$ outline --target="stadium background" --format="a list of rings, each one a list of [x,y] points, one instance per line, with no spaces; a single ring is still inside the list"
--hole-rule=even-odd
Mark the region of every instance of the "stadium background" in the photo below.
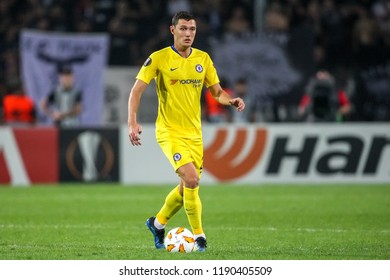
[[[45,94],[43,90],[37,93],[29,83],[28,73],[40,75],[31,80],[37,84],[45,81],[47,89],[54,81],[55,71],[53,66],[47,65],[38,73],[23,57],[29,49],[34,50],[32,59],[38,59],[40,49],[59,56],[70,53],[91,52],[90,47],[80,47],[91,36],[102,36],[108,38],[100,50],[102,67],[75,64],[76,80],[86,93],[91,86],[102,85],[87,97],[97,103],[83,112],[83,126],[73,129],[60,129],[53,127],[40,115],[38,124],[32,127],[13,127],[3,123],[0,129],[0,182],[3,186],[82,181],[89,182],[101,181],[127,183],[171,183],[177,180],[153,140],[153,122],[155,118],[156,97],[151,86],[144,95],[139,121],[145,126],[144,146],[137,150],[128,143],[126,127],[128,93],[138,69],[150,52],[171,43],[168,25],[173,13],[181,9],[189,9],[198,17],[198,32],[195,46],[209,51],[221,75],[231,84],[243,75],[249,82],[249,94],[247,103],[255,107],[257,114],[272,113],[247,124],[209,124],[205,116],[205,136],[206,160],[215,163],[205,167],[203,182],[261,183],[266,182],[356,182],[389,183],[389,124],[390,117],[389,18],[386,1],[252,1],[248,0],[236,1],[86,1],[9,1],[1,2],[1,95],[6,95],[13,86],[21,82],[27,94],[38,100]],[[319,69],[326,69],[335,76],[337,85],[347,93],[353,106],[352,114],[342,123],[306,123],[297,116],[297,108],[310,77]],[[45,36],[46,44],[27,44],[22,34],[36,34]],[[91,69],[99,69],[101,78],[85,84],[84,74],[90,73]],[[61,36],[78,38],[76,45],[61,46]],[[234,173],[225,179],[214,165],[224,167]],[[154,179],[145,173],[151,166],[159,170]],[[217,140],[223,143],[219,151],[212,147]],[[50,47],[56,40],[60,42],[57,49]]]

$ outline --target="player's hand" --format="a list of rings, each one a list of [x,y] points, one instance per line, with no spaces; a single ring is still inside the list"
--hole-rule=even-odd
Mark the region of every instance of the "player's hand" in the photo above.
[[[236,107],[237,111],[241,112],[242,111],[243,111],[245,107],[245,103],[242,98],[238,98],[240,97],[232,99],[229,102],[231,106],[232,106]]]
[[[51,116],[52,120],[56,122],[57,121],[61,121],[63,119],[63,115],[62,113],[58,111],[55,111],[51,113]]]
[[[141,145],[141,140],[140,135],[142,132],[142,126],[138,124],[134,124],[136,125],[129,125],[129,138],[132,145],[135,146]]]

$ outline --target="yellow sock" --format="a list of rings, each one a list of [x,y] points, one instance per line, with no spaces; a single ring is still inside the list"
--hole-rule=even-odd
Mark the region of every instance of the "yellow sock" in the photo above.
[[[190,224],[194,235],[202,234],[203,233],[202,222],[201,223],[202,206],[201,201],[199,195],[199,187],[193,188],[195,189],[184,187],[183,194],[184,207]]]
[[[167,224],[168,220],[183,206],[183,197],[179,192],[179,186],[176,186],[166,197],[164,205],[162,207],[158,213],[157,213],[156,217],[159,223],[163,225]]]

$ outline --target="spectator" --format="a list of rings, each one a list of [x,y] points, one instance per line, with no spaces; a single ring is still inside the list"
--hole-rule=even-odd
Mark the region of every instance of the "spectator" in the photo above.
[[[239,37],[248,36],[252,31],[251,27],[251,23],[246,12],[244,8],[240,6],[235,6],[226,22],[225,27],[226,28],[225,33],[227,37],[234,37],[232,38]]]
[[[206,120],[211,123],[217,123],[230,122],[231,120],[231,114],[230,107],[228,107],[219,103],[218,101],[214,99],[210,91],[206,89],[205,94],[205,102],[206,116]],[[233,96],[233,92],[231,88],[229,88],[225,79],[221,77],[220,81],[221,87],[231,96]]]
[[[321,43],[324,48],[326,58],[326,62],[332,63],[331,65],[327,65],[326,68],[333,67],[338,67],[343,64],[347,62],[349,53],[348,46],[348,31],[347,26],[345,20],[345,16],[343,16],[341,10],[336,1],[332,0],[325,0],[322,5],[321,18]]]
[[[190,0],[168,0],[167,3],[167,16],[169,17],[173,16],[176,12],[181,11],[192,11],[192,7],[191,2]]]
[[[349,115],[351,111],[351,105],[347,96],[343,90],[337,90],[334,78],[329,72],[323,70],[317,72],[315,76],[310,81],[307,87],[307,91],[303,96],[299,105],[298,112],[302,119],[309,121],[320,122],[344,121]]]
[[[59,78],[59,83],[58,87],[51,91],[49,95],[41,101],[41,107],[43,111],[56,125],[61,126],[75,126],[79,125],[79,116],[82,110],[82,94],[79,90],[74,87],[74,75],[72,69],[70,65],[60,65],[58,70]]]
[[[109,65],[118,65],[133,66],[142,64],[146,54],[165,45],[167,31],[157,25],[179,9],[191,10],[198,18],[197,35],[199,40],[194,46],[212,52],[211,46],[216,45],[219,49],[218,41],[231,38],[233,43],[240,38],[260,38],[265,34],[274,40],[278,40],[285,45],[289,61],[296,71],[302,74],[298,85],[291,92],[291,84],[284,84],[285,94],[278,90],[284,85],[272,86],[278,94],[267,95],[267,100],[252,101],[260,106],[268,102],[275,112],[280,112],[283,106],[293,107],[295,120],[297,106],[304,88],[315,71],[326,69],[331,70],[336,80],[340,81],[340,72],[347,77],[354,76],[356,92],[353,96],[349,96],[359,112],[355,119],[362,121],[369,120],[385,120],[389,114],[386,96],[371,94],[373,85],[384,85],[382,93],[386,92],[388,76],[369,77],[363,73],[383,73],[387,68],[386,48],[390,50],[390,2],[382,0],[342,1],[329,0],[285,1],[267,1],[261,9],[255,0],[201,0],[197,1],[183,0],[158,1],[152,0],[113,0],[47,1],[31,0],[15,1],[0,1],[0,77],[4,84],[20,76],[19,45],[19,33],[25,28],[47,31],[78,32],[107,32],[110,36],[110,50]],[[265,121],[284,121],[293,119],[278,113],[267,114]],[[230,57],[239,68],[240,74],[246,65],[240,65],[244,54]],[[357,43],[358,36],[363,40],[374,36],[376,43]],[[367,66],[364,61],[375,59],[375,55],[380,63],[376,66]],[[251,91],[259,95],[259,90],[252,90],[257,87],[247,73],[251,87]],[[361,23],[368,20],[373,22],[376,27],[364,27],[367,23]],[[262,57],[269,59],[270,52],[262,52]],[[233,81],[238,78],[221,73]],[[256,83],[263,84],[257,78]],[[257,109],[257,115],[262,110]]]
[[[254,103],[249,101],[250,96],[248,92],[248,83],[246,79],[244,78],[240,78],[235,82],[234,91],[234,97],[239,97],[243,99],[249,106],[249,108],[245,111],[240,114],[237,114],[236,110],[232,110],[232,122],[237,123],[241,123],[254,122],[255,120],[255,113],[256,107],[255,109]]]
[[[387,46],[390,47],[390,1],[380,0],[375,0],[372,6],[372,12],[378,24],[380,32],[384,35],[383,36],[384,40]]]
[[[356,91],[353,99],[356,106],[356,112],[360,113],[354,117],[359,121],[390,121],[390,74],[388,70],[390,63],[390,52],[389,48],[385,43],[384,38],[380,36],[380,30],[376,21],[370,18],[358,20],[354,27],[354,78]]]
[[[158,30],[157,34],[148,39],[144,44],[144,47],[142,48],[142,52],[145,57],[151,53],[170,44],[171,42],[171,34],[166,26],[166,22],[164,21],[160,21],[157,26]]]
[[[16,82],[14,85],[10,86],[10,92],[4,96],[3,103],[3,115],[4,123],[10,125],[30,125],[36,123],[36,111],[34,101],[30,97],[26,95],[20,82]]]
[[[138,30],[138,26],[135,20],[129,16],[129,4],[125,1],[122,0],[117,2],[115,6],[116,12],[115,16],[111,19],[108,26],[108,30],[111,36],[110,41],[110,54],[109,63],[112,65],[129,65],[134,64],[136,60],[139,53],[139,47],[137,41]]]

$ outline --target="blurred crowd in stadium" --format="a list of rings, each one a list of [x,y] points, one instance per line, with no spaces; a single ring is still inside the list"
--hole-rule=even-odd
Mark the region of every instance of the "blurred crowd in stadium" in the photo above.
[[[157,0],[0,0],[0,92],[3,97],[16,91],[23,91],[20,74],[19,35],[22,29],[34,29],[44,31],[77,32],[104,32],[110,35],[109,65],[140,66],[151,52],[172,43],[172,38],[168,28],[171,16],[179,10],[188,10],[197,17],[198,30],[195,46],[208,52],[214,57],[217,67],[226,68],[222,59],[217,60],[218,50],[232,42],[251,42],[253,38],[264,38],[260,34],[279,42],[292,68],[300,74],[300,81],[274,97],[266,93],[266,98],[254,92],[258,87],[249,86],[247,93],[243,92],[245,82],[254,83],[247,74],[238,77],[222,71],[221,76],[227,79],[226,84],[234,95],[237,91],[249,98],[249,109],[243,121],[252,122],[305,121],[390,121],[390,1],[386,0],[170,0],[163,1]],[[205,97],[204,120],[234,121],[233,113],[209,104]],[[237,68],[242,62],[239,55],[235,55]],[[327,114],[332,111],[335,117],[328,118]],[[222,114],[222,118],[215,118],[212,114]],[[237,52],[248,53],[247,49],[241,49]],[[274,77],[266,81],[272,85]]]

